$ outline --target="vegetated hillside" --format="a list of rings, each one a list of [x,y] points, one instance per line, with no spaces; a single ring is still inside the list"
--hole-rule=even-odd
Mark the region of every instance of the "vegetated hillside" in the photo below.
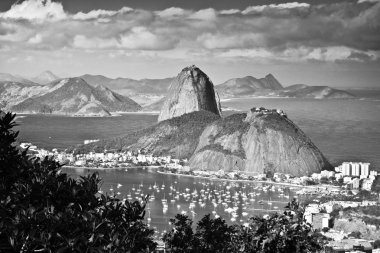
[[[104,87],[100,86],[94,88],[86,83],[83,79],[77,78],[69,78],[53,82],[41,88],[45,91],[30,97],[10,108],[12,111],[24,113],[44,113],[65,114],[74,115],[97,116],[111,115],[109,112],[121,111],[125,112],[130,111],[137,111],[142,108],[137,103],[130,99],[120,95]]]
[[[155,125],[133,133],[127,134],[126,136],[107,140],[101,140],[97,142],[70,148],[66,151],[74,151],[80,153],[84,153],[92,151],[101,152],[105,150],[113,150],[117,151],[126,150],[134,150],[143,149],[155,155],[171,155],[174,157],[189,158],[193,153],[198,144],[199,137],[206,126],[220,117],[207,111],[200,111],[198,112],[194,112],[177,117],[168,120],[162,121]]]
[[[173,78],[155,79],[144,79],[138,80],[126,78],[120,78],[112,79],[104,76],[98,75],[86,75],[80,77],[93,86],[102,85],[121,94],[130,96],[131,95],[142,95],[140,94],[149,95],[165,95],[168,89]]]
[[[250,112],[247,114],[235,114],[225,118],[220,119],[207,126],[200,137],[200,141],[196,150],[190,161],[190,166],[194,169],[204,169],[216,171],[220,170],[229,171],[237,170],[253,174],[261,174],[270,171],[290,174],[294,176],[302,176],[311,174],[326,169],[332,168],[326,159],[318,149],[304,133],[291,121],[286,116],[282,116],[278,113],[263,114]]]
[[[192,65],[183,69],[172,82],[159,115],[158,121],[169,119],[175,117],[194,111],[200,111],[202,110],[211,112],[217,115],[221,115],[219,96],[215,93],[213,84],[209,78],[204,72],[194,65]]]
[[[332,88],[327,86],[310,86],[302,84],[297,84],[284,88],[284,90],[279,93],[279,95],[284,96],[290,97],[307,98],[313,98],[320,99],[329,98],[327,99],[336,98],[352,98],[356,97],[352,94],[346,91],[341,90]]]
[[[37,76],[31,79],[33,81],[39,84],[43,84],[44,85],[56,80],[60,78],[54,74],[50,71],[45,71],[43,72]]]
[[[250,96],[255,94],[259,95],[262,93],[266,93],[271,91],[280,90],[283,88],[279,81],[271,74],[269,74],[263,78],[258,79],[252,76],[248,76],[241,78],[234,78],[216,86],[215,86],[220,96],[224,98],[229,97]]]

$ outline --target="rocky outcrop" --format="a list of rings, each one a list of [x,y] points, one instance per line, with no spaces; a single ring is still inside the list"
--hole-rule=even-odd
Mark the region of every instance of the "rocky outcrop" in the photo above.
[[[196,111],[208,111],[221,116],[221,112],[219,98],[214,89],[214,87],[208,76],[194,65],[189,67],[184,68],[172,82],[159,116],[158,121],[162,121],[171,118],[180,116],[184,114]]]
[[[200,140],[196,150],[190,161],[190,166],[194,169],[204,169],[216,171],[221,170],[227,171],[239,170],[252,175],[266,173],[269,171],[289,174],[295,176],[302,176],[311,174],[326,169],[331,169],[331,166],[326,159],[318,149],[304,133],[291,121],[286,116],[276,112],[259,112],[251,111],[247,114],[236,114],[216,121],[206,127],[199,139]]]

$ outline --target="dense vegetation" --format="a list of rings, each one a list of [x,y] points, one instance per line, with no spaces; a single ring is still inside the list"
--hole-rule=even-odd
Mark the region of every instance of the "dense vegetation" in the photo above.
[[[279,252],[283,253],[292,252],[298,253],[303,252],[319,252],[325,242],[325,238],[318,232],[314,231],[310,224],[306,223],[303,217],[303,209],[294,201],[289,204],[288,209],[282,214],[277,213],[263,217],[252,217],[249,223],[242,225],[229,225],[223,220],[219,218],[211,219],[209,214],[202,218],[198,223],[194,232],[192,228],[192,221],[186,216],[178,214],[171,222],[173,226],[172,230],[165,234],[163,239],[168,245],[172,252],[190,253],[195,252],[253,252]]]
[[[60,171],[60,164],[49,158],[41,159],[27,155],[27,151],[20,151],[15,144],[18,132],[13,131],[15,114],[5,113],[0,113],[0,252],[151,252],[157,246],[153,239],[154,230],[148,228],[143,221],[145,213],[145,203],[122,201],[113,196],[98,194],[100,179],[96,173],[75,180]],[[173,252],[310,252],[319,252],[324,242],[323,236],[314,230],[303,218],[303,210],[294,200],[283,214],[278,213],[262,217],[252,217],[246,225],[229,225],[222,219],[212,219],[208,214],[199,221],[194,232],[192,222],[187,216],[179,215],[172,219],[173,229],[164,235],[163,239]]]
[[[102,195],[98,193],[100,180],[97,174],[91,174],[76,181],[60,171],[60,165],[52,159],[46,158],[42,160],[27,155],[26,151],[20,152],[14,144],[18,133],[12,130],[15,125],[14,120],[15,116],[10,113],[5,114],[0,111],[0,218],[0,252],[129,252],[140,252],[148,249],[154,249],[156,245],[152,238],[154,231],[150,229],[143,222],[145,205],[138,202],[131,203],[127,201],[123,203],[113,196]]]

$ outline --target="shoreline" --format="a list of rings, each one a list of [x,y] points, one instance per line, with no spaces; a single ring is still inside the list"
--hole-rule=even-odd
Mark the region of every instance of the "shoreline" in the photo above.
[[[244,179],[236,179],[218,178],[214,178],[202,176],[188,175],[186,174],[172,173],[156,170],[155,172],[160,174],[177,176],[178,177],[189,177],[197,179],[205,179],[211,181],[223,181],[240,183],[250,183],[269,184],[282,186],[289,187],[294,187],[318,191],[320,188],[324,189],[329,188],[333,188],[340,189],[340,187],[333,187],[330,185],[319,186],[317,185],[303,185],[281,182],[268,181],[260,180],[253,180],[255,181]],[[74,169],[87,170],[101,171],[110,170],[118,170],[139,169],[158,169],[163,166],[143,166],[121,167],[83,167],[63,165],[62,168]]]
[[[307,188],[311,189],[315,188],[317,189],[320,187],[311,186],[307,186],[295,184],[278,182],[269,181],[257,180],[254,181],[245,179],[240,179],[242,180],[236,179],[214,178],[201,176],[187,175],[185,174],[171,173],[159,171],[157,171],[157,173],[169,175],[182,176],[196,178],[211,180],[228,181],[234,182],[253,183],[270,184],[286,186],[290,187]]]
[[[63,165],[62,168],[76,169],[89,170],[119,170],[132,169],[136,169],[153,168],[159,168],[159,166],[141,166],[123,167],[90,167],[84,166],[78,167],[80,166]]]

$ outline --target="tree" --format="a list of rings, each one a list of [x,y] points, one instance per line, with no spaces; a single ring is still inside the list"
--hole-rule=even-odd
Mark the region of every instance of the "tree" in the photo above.
[[[294,199],[288,206],[288,209],[282,214],[267,215],[266,217],[253,217],[244,235],[245,240],[241,243],[245,245],[244,252],[276,252],[280,253],[293,252],[319,252],[322,248],[324,241],[324,237],[319,233],[313,230],[312,226],[305,221],[303,217],[304,211]]]
[[[373,243],[374,249],[379,249],[380,247],[380,239],[379,238],[378,240],[374,241],[374,245]]]
[[[210,218],[210,214],[207,214],[198,222],[195,235],[195,239],[196,245],[194,248],[196,248],[196,252],[212,253],[217,252],[234,252],[231,250],[233,241],[233,236],[237,231],[234,226],[230,226],[226,224],[225,220],[220,218],[214,219]]]
[[[376,176],[376,177],[372,185],[371,190],[372,191],[377,193],[380,194],[380,176]]]
[[[306,223],[303,217],[304,211],[294,199],[288,206],[286,211],[282,214],[278,213],[261,217],[252,217],[249,223],[244,226],[240,226],[236,225],[230,226],[222,219],[212,219],[209,214],[202,218],[197,224],[196,233],[192,234],[191,227],[192,221],[186,216],[176,216],[177,222],[173,222],[174,228],[164,236],[164,240],[171,246],[171,252],[238,252],[252,253],[254,252],[267,253],[281,253],[294,252],[298,253],[305,252],[319,252],[325,242],[325,237],[320,233],[315,231],[310,224]],[[177,247],[173,247],[175,243]],[[182,242],[178,241],[185,240]]]
[[[163,236],[163,239],[173,251],[173,252],[184,253],[191,252],[195,252],[193,247],[194,241],[194,234],[192,228],[192,220],[188,218],[188,216],[180,214],[177,214],[174,219],[170,219],[171,224],[174,226],[171,231],[170,231]]]
[[[21,151],[14,145],[19,132],[11,130],[15,125],[15,114],[0,112],[0,218],[0,252],[129,252],[144,252],[147,248],[154,249],[157,244],[152,240],[154,232],[143,222],[146,199],[144,203],[134,202],[122,202],[114,196],[102,195],[98,193],[100,180],[99,176],[95,173],[76,180],[61,172],[61,165],[50,158],[41,159],[27,155],[27,150]]]

